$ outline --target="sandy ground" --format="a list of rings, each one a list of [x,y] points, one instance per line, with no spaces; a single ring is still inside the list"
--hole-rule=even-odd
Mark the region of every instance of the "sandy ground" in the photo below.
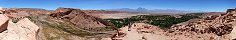
[[[120,36],[116,39],[127,40],[171,40],[167,38],[170,38],[168,37],[163,35],[163,31],[158,28],[154,27],[152,27],[149,25],[142,23],[135,23],[133,26],[132,24],[130,29],[128,26],[120,28],[120,32],[119,30],[120,33],[125,33],[125,35],[123,38],[122,35],[117,35]],[[130,30],[130,31],[127,30],[131,29]]]
[[[108,19],[111,18],[116,19],[125,18],[133,16],[142,15],[150,15],[148,14],[138,14],[126,13],[116,13],[112,14],[87,14],[90,15],[104,19]]]

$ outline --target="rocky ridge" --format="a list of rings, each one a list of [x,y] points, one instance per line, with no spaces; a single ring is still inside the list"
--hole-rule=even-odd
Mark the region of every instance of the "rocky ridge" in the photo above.
[[[161,29],[157,26],[141,23],[135,23],[119,29],[118,31],[113,37],[109,38],[102,38],[100,39],[103,40],[141,40],[139,39],[146,40],[234,40],[236,37],[236,28],[234,24],[236,23],[236,9],[230,9],[226,12],[228,13],[217,15],[211,16],[205,17],[207,18],[200,19],[196,21],[192,21],[185,24],[177,25],[172,26],[170,29],[166,30]],[[67,8],[58,8],[57,10],[53,11],[43,11],[45,10],[40,9],[34,10],[36,9],[29,9],[25,8],[27,9],[8,9],[2,12],[5,15],[0,15],[1,19],[0,26],[0,30],[1,28],[4,30],[1,30],[0,37],[1,40],[36,40],[37,36],[34,34],[38,34],[38,26],[31,22],[28,18],[24,18],[27,16],[34,15],[40,15],[44,13],[46,14],[50,14],[50,17],[55,17],[53,18],[57,19],[47,23],[51,23],[55,21],[62,20],[67,22],[67,21],[72,23],[78,27],[85,28],[83,29],[87,31],[85,33],[92,30],[97,29],[100,27],[105,27],[105,29],[108,29],[107,26],[112,26],[108,23],[107,23],[99,18],[86,14],[89,13],[79,9]],[[99,39],[101,38],[93,38],[79,37],[82,35],[67,35],[71,33],[62,32],[63,31],[65,31],[63,28],[64,27],[68,27],[70,26],[65,26],[61,27],[61,25],[58,26],[58,24],[56,25],[49,25],[51,26],[55,26],[54,28],[47,28],[50,29],[42,32],[51,32],[47,34],[42,34],[50,37],[49,38],[48,40],[55,37],[55,39],[66,40],[67,37],[68,39],[69,40],[77,40],[75,39],[82,40],[94,40]],[[81,32],[83,31],[76,31],[70,29],[74,29],[75,29],[73,26],[72,28],[67,30],[66,31],[68,31],[72,33]],[[15,22],[11,22],[14,21],[12,18],[20,18],[19,21]],[[38,25],[42,26],[41,30],[48,29],[43,27],[48,27],[49,26],[46,26]],[[88,33],[103,34],[105,33],[89,32]],[[42,20],[39,22],[46,22],[48,21]],[[60,33],[64,33],[62,34],[56,34],[56,31]],[[63,30],[58,30],[55,28],[60,28]],[[48,37],[41,37],[44,38],[46,39]],[[64,38],[60,36],[65,36]],[[41,10],[42,10],[42,12],[40,11],[37,10]],[[61,35],[58,37],[56,36]],[[98,31],[100,30],[95,30]],[[40,37],[43,35],[39,36]]]
[[[89,15],[86,14],[86,13],[79,9],[69,8],[59,8],[56,10],[46,10],[42,9],[28,8],[5,8],[1,10],[2,13],[0,14],[4,14],[4,17],[10,18],[6,20],[11,20],[9,22],[8,24],[8,21],[6,23],[2,22],[2,23],[7,24],[12,26],[14,24],[10,24],[13,23],[18,26],[17,27],[17,28],[12,27],[4,26],[3,31],[5,32],[1,33],[4,35],[2,36],[8,36],[6,37],[0,37],[0,39],[7,39],[11,40],[7,37],[17,36],[15,38],[12,38],[12,40],[48,40],[74,40],[79,39],[83,40],[88,39],[99,39],[105,37],[111,36],[112,33],[114,33],[114,29],[115,29],[112,25],[105,21],[99,18]],[[29,34],[27,35],[35,34],[36,33],[30,31],[35,31],[34,29],[28,28],[27,28],[29,25],[23,28],[21,28],[22,24],[23,25],[28,25],[23,22],[21,22],[22,19],[26,19],[24,18],[30,18],[26,20],[23,21],[27,21],[29,20],[33,22],[39,26],[38,30],[37,31],[36,36],[34,35],[33,36],[37,38],[25,38],[30,36],[25,36],[25,33]],[[14,32],[10,32],[12,31],[16,31],[22,34],[17,34],[15,35]],[[23,33],[17,31],[19,31],[27,31]],[[18,28],[19,28],[21,29],[16,30]],[[14,35],[10,35],[10,34],[14,34]],[[9,27],[7,28],[4,27]],[[32,33],[27,33],[30,32]],[[22,35],[20,36],[17,35]],[[2,17],[1,15],[0,17]],[[1,21],[0,23],[1,25]],[[20,27],[18,27],[19,25]],[[8,31],[9,29],[10,31]],[[51,33],[48,33],[49,32]]]
[[[89,29],[87,30],[92,29],[93,29],[97,27],[103,27],[112,26],[112,24],[107,22],[106,21],[96,17],[89,15],[86,14],[86,13],[79,9],[67,8],[58,8],[58,9],[54,11],[54,13],[49,16],[51,16],[55,18],[60,19],[67,20],[71,22],[77,26],[82,28]]]
[[[2,12],[6,15],[11,18],[18,18],[32,15],[36,15],[49,14],[53,11],[49,10],[42,9],[34,8],[3,8]]]
[[[159,27],[146,24],[142,23],[135,23],[133,24],[119,29],[116,35],[110,39],[119,40],[234,40],[236,39],[235,34],[236,25],[234,25],[236,22],[236,9],[229,9],[227,12],[227,13],[219,15],[214,16],[210,16],[206,18],[200,19],[196,21],[192,21],[187,23],[188,24],[175,25],[170,28],[171,29],[165,30],[159,28]]]

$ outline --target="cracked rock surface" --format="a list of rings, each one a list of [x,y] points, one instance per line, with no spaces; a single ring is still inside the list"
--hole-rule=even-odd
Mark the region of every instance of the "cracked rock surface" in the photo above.
[[[0,40],[36,40],[36,37],[37,31],[39,28],[37,25],[32,22],[27,18],[25,18],[21,20],[16,23],[11,22],[11,19],[10,21],[6,21],[4,22],[8,22],[7,30],[6,30],[1,33],[0,34]]]

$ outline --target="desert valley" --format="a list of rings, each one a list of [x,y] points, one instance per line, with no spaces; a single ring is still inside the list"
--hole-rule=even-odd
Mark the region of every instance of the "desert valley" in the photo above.
[[[236,4],[235,6],[236,0],[0,0],[0,40],[236,40]]]
[[[0,39],[3,40],[235,40],[236,38],[236,28],[234,24],[236,23],[236,9],[229,9],[225,12],[215,12],[197,13],[175,14],[170,15],[158,14],[150,14],[140,13],[136,14],[132,12],[119,11],[101,10],[82,10],[75,8],[58,8],[55,10],[50,10],[31,8],[3,8],[1,9],[0,20],[1,18],[0,27],[1,31],[0,36],[1,34]]]

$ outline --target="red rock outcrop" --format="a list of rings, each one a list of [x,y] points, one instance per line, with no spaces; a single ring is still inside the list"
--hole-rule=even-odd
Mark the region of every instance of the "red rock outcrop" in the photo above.
[[[79,27],[83,28],[88,29],[99,27],[102,27],[111,26],[111,24],[107,22],[106,21],[96,17],[89,15],[86,14],[86,13],[79,9],[67,8],[59,8],[55,10],[53,14],[49,15],[51,16],[58,19],[68,20]]]
[[[68,20],[69,20],[73,23],[79,26],[84,27],[103,27],[112,25],[99,18],[89,15],[86,14],[87,12],[86,13],[83,11],[79,9],[67,8],[59,8],[55,10],[48,10],[33,8],[6,8],[2,10],[6,10],[4,11],[3,11],[5,15],[6,15],[11,18],[16,19],[22,18],[27,16],[38,15],[47,14],[51,14],[50,16],[57,18]]]
[[[236,24],[236,9],[231,9],[233,10],[228,10],[226,14],[217,15],[213,17],[211,16],[207,18],[200,19],[196,21],[192,21],[187,23],[188,24],[174,25],[169,29],[167,30],[160,29],[159,27],[146,24],[140,23],[135,23],[129,26],[124,27],[119,29],[117,33],[112,39],[117,40],[235,40],[236,38],[235,34]]]

